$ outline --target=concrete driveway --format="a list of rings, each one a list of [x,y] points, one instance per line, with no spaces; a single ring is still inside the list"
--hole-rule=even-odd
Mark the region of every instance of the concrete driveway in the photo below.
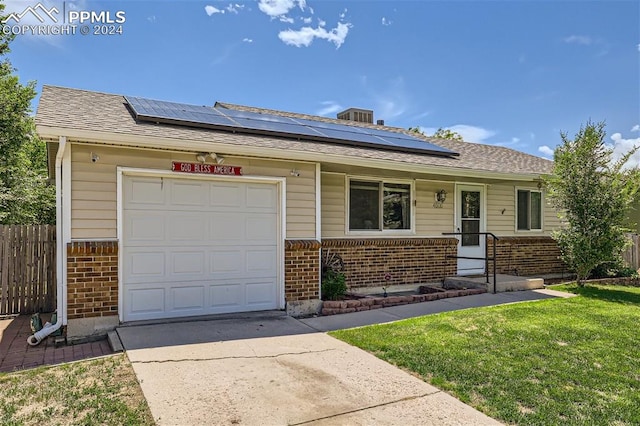
[[[295,319],[277,313],[264,316],[124,327],[117,330],[139,380],[153,415],[159,425],[211,425],[215,424],[270,425],[372,425],[490,425],[499,423],[411,375],[363,351],[317,331]]]

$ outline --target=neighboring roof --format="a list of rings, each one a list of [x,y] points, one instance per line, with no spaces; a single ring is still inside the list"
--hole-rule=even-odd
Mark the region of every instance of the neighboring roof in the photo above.
[[[36,119],[38,133],[43,137],[69,136],[79,134],[99,134],[103,143],[109,143],[109,134],[115,137],[141,138],[140,146],[149,146],[149,138],[166,141],[171,139],[177,142],[211,143],[231,145],[241,148],[265,149],[271,157],[275,151],[281,152],[283,158],[292,153],[326,156],[327,161],[340,158],[385,161],[396,164],[403,163],[409,166],[425,166],[430,172],[439,168],[502,174],[535,175],[550,173],[552,166],[551,161],[508,148],[481,144],[423,137],[427,141],[459,153],[459,158],[446,158],[428,155],[386,151],[370,148],[346,146],[333,143],[289,139],[269,136],[243,134],[173,125],[136,122],[127,107],[123,95],[108,94],[53,86],[44,86],[37,110]],[[296,117],[356,126],[380,128],[380,126],[314,116],[242,106],[217,102],[216,106],[234,109],[261,112],[291,117]],[[385,130],[407,133],[404,129],[385,126]],[[161,146],[166,148],[166,143]]]

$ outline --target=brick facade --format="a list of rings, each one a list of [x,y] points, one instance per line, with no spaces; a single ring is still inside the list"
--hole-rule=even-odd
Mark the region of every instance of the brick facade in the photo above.
[[[448,258],[457,254],[457,238],[426,238],[404,239],[388,238],[390,239],[339,239],[323,240],[322,245],[323,251],[328,250],[341,256],[344,263],[344,272],[348,288],[365,287],[378,287],[390,285],[421,284],[441,280],[448,276],[456,276],[457,262],[455,258]]]
[[[319,299],[320,287],[320,243],[315,240],[285,240],[285,260],[284,264],[285,286],[285,300],[288,302],[295,302]]]
[[[560,257],[561,254],[557,244],[551,237],[499,237],[497,244],[497,272],[505,274],[528,276],[548,274],[568,273],[568,269]],[[489,243],[488,252],[490,257],[493,253],[493,246],[492,239],[489,239]],[[488,266],[491,274],[493,270],[493,265],[491,261]]]
[[[118,314],[118,245],[116,241],[75,241],[67,244],[67,311],[68,319],[74,319],[96,317],[113,316]]]

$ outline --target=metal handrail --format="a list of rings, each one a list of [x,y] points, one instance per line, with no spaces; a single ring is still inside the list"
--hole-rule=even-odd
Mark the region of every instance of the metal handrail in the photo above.
[[[486,283],[489,284],[489,272],[488,268],[490,259],[493,263],[493,294],[497,293],[496,292],[496,257],[497,259],[496,243],[499,239],[496,235],[490,232],[450,232],[446,233],[442,233],[442,235],[485,235],[485,256],[483,257],[454,256],[452,255],[446,256],[450,258],[463,259],[485,260],[485,269]],[[493,256],[491,257],[488,256],[488,237],[491,236],[493,240]]]

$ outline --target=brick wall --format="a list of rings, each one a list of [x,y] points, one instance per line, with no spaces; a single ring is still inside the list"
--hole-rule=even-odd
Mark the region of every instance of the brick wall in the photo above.
[[[109,316],[118,315],[118,245],[116,241],[93,242],[85,241],[76,241],[67,244],[67,314],[69,319]]]
[[[347,286],[351,288],[360,287],[379,287],[389,285],[420,284],[442,280],[445,276],[456,276],[457,260],[446,256],[457,254],[457,240],[453,238],[432,238],[394,239],[339,239],[323,240],[322,246],[323,251],[328,250],[341,256],[344,263],[344,270]]]
[[[555,241],[550,237],[499,237],[497,244],[497,272],[506,274],[529,275],[565,273],[569,271],[560,258],[560,251]],[[489,238],[489,256],[493,255],[493,247],[492,240]],[[490,261],[489,271],[492,272],[494,267]]]
[[[287,302],[292,302],[319,299],[320,261],[320,243],[315,240],[285,240],[285,263],[284,267],[285,277],[285,298]]]

